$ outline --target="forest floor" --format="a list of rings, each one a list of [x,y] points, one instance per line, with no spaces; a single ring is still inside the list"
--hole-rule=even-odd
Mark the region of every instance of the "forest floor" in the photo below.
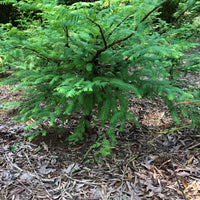
[[[40,137],[30,142],[24,136],[26,133],[25,126],[31,122],[29,121],[24,124],[16,124],[11,118],[19,113],[17,110],[0,110],[0,200],[108,200],[143,200],[147,199],[152,200],[183,200],[187,199],[196,200],[200,199],[200,141],[199,132],[187,127],[180,129],[174,129],[173,122],[170,116],[167,108],[159,97],[154,100],[144,99],[140,100],[133,96],[130,100],[130,109],[141,124],[140,128],[127,123],[124,133],[116,132],[117,144],[112,150],[112,157],[106,158],[102,158],[98,157],[98,150],[89,152],[85,159],[84,156],[88,149],[94,142],[97,136],[106,131],[105,128],[96,126],[91,136],[86,135],[85,140],[75,145],[70,145],[63,142],[65,137],[72,133],[77,122],[77,116],[66,122],[66,126],[55,130],[48,126],[48,122],[46,122],[46,128],[48,133],[46,137]],[[11,92],[8,86],[1,86],[0,95],[0,104],[4,101],[18,101],[21,97],[21,91]],[[191,77],[184,77],[185,84],[194,82],[199,86],[199,75],[195,75]],[[186,120],[182,126],[188,125]]]

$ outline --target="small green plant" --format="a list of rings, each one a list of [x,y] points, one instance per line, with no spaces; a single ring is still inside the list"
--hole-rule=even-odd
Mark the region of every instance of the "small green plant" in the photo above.
[[[4,56],[2,55],[0,55],[0,73],[4,72],[3,71],[3,68]]]
[[[166,32],[161,34],[154,29],[153,19],[159,19],[157,9],[167,1],[156,0],[152,1],[146,0],[123,1],[119,0],[104,0],[86,3],[79,2],[70,6],[58,5],[56,1],[30,1],[13,1],[15,5],[23,15],[18,21],[18,27],[1,28],[2,38],[0,45],[8,62],[15,66],[17,72],[8,81],[13,83],[19,82],[18,86],[13,89],[24,89],[25,100],[17,103],[17,107],[21,114],[14,119],[24,122],[34,118],[34,122],[28,125],[27,130],[41,123],[46,119],[50,119],[50,126],[54,126],[57,118],[64,123],[72,113],[78,113],[80,119],[75,132],[67,139],[73,143],[83,139],[83,133],[89,129],[95,115],[100,121],[103,127],[108,121],[110,125],[106,134],[101,136],[90,149],[97,148],[102,155],[107,157],[111,152],[111,147],[116,144],[115,131],[117,126],[123,132],[126,120],[138,124],[132,113],[128,111],[128,103],[132,92],[139,98],[153,98],[157,95],[164,99],[175,122],[180,124],[180,119],[177,111],[179,107],[183,116],[191,116],[194,126],[197,122],[190,108],[196,111],[194,107],[184,107],[178,102],[189,101],[195,101],[193,91],[185,91],[180,88],[173,86],[172,81],[177,72],[175,66],[182,58],[186,42],[176,37],[180,34],[179,28],[166,28]],[[38,14],[42,20],[26,17],[22,13],[38,9],[42,12]],[[27,134],[32,138],[40,134],[39,132]],[[187,44],[187,48],[193,45]]]
[[[13,153],[16,149],[17,148],[20,146],[16,145],[12,145],[11,150]]]

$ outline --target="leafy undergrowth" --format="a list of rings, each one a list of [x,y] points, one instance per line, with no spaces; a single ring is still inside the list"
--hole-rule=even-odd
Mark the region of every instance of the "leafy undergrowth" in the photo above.
[[[104,129],[97,127],[88,138],[87,134],[84,141],[73,146],[63,143],[64,138],[73,130],[76,124],[76,117],[66,122],[66,126],[58,130],[48,130],[50,134],[42,139],[43,141],[35,139],[32,144],[24,139],[25,131],[25,124],[16,124],[10,119],[17,114],[17,110],[1,110],[0,115],[0,194],[0,199],[14,200],[21,199],[26,200],[30,199],[39,200],[54,199],[58,200],[71,199],[81,200],[120,199],[125,200],[160,199],[190,199],[195,200],[200,199],[200,140],[196,136],[198,133],[188,128],[172,131],[167,134],[160,134],[156,133],[156,129],[160,131],[168,129],[172,126],[172,121],[168,114],[167,108],[159,98],[152,101],[145,99],[139,100],[133,96],[130,100],[130,108],[137,117],[138,121],[142,124],[141,128],[137,128],[128,123],[124,133],[116,133],[117,137],[117,144],[113,149],[113,157],[101,159],[98,156],[98,151],[89,153],[84,160],[84,156],[87,151],[89,146],[96,140],[95,136],[105,131]],[[8,87],[1,87],[1,101],[11,101],[20,99],[20,92],[10,92]],[[45,127],[48,128],[48,121],[47,123]]]

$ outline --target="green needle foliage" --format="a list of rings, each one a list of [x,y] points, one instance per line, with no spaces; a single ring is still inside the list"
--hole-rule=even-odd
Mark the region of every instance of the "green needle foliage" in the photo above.
[[[68,138],[73,143],[83,139],[83,133],[89,128],[94,115],[100,120],[103,127],[107,121],[111,123],[106,136],[103,136],[101,153],[105,156],[110,154],[110,149],[116,142],[114,131],[118,126],[122,132],[126,121],[132,121],[137,124],[132,113],[128,112],[128,102],[132,92],[140,98],[154,98],[156,94],[163,98],[168,107],[175,122],[180,124],[180,115],[177,111],[181,111],[182,115],[192,117],[194,127],[199,123],[198,115],[200,111],[192,104],[183,104],[179,102],[199,102],[199,92],[187,91],[173,85],[173,79],[177,72],[175,65],[182,59],[183,52],[190,47],[196,47],[191,43],[187,44],[184,38],[189,37],[181,31],[182,26],[173,28],[159,18],[160,13],[156,11],[167,1],[153,0],[103,0],[92,2],[79,2],[69,6],[59,5],[57,1],[39,0],[15,1],[15,0],[3,2],[12,2],[22,16],[18,20],[18,26],[14,27],[10,24],[2,24],[0,31],[0,53],[5,60],[17,72],[7,82],[12,83],[19,83],[15,90],[23,89],[27,98],[22,102],[17,102],[17,106],[22,113],[15,119],[24,122],[31,119],[35,121],[26,128],[30,128],[41,123],[46,119],[50,119],[50,125],[54,126],[57,118],[64,122],[73,113],[79,113],[81,117],[74,134]],[[189,66],[189,70],[197,71],[198,67]],[[189,35],[192,31],[190,27],[186,27]],[[99,147],[99,142],[93,147]],[[37,14],[32,15],[33,11]],[[33,137],[40,133],[38,132]]]

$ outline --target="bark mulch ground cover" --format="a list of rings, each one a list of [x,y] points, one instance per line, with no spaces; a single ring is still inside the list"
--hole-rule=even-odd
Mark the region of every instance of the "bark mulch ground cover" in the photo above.
[[[94,142],[97,136],[106,130],[100,127],[96,127],[90,137],[86,136],[84,141],[75,145],[63,144],[64,138],[72,132],[76,123],[76,117],[66,122],[66,126],[56,130],[50,128],[46,121],[46,127],[50,133],[45,137],[37,138],[31,142],[24,138],[26,124],[15,124],[11,118],[19,112],[16,110],[0,110],[0,200],[99,200],[146,200],[144,199],[157,200],[161,199],[168,200],[188,199],[195,200],[200,199],[200,138],[195,136],[199,134],[189,128],[171,130],[170,128],[173,123],[163,102],[158,98],[153,101],[146,99],[139,100],[133,96],[130,100],[130,107],[137,119],[143,125],[139,128],[127,123],[124,133],[116,132],[117,144],[112,150],[114,156],[107,158],[100,158],[98,155],[98,149],[90,152],[85,159],[84,156],[88,149]],[[0,101],[9,101],[18,100],[21,96],[20,92],[11,92],[7,86],[1,86],[0,95]],[[163,131],[169,129],[170,131],[166,134],[157,132]]]

